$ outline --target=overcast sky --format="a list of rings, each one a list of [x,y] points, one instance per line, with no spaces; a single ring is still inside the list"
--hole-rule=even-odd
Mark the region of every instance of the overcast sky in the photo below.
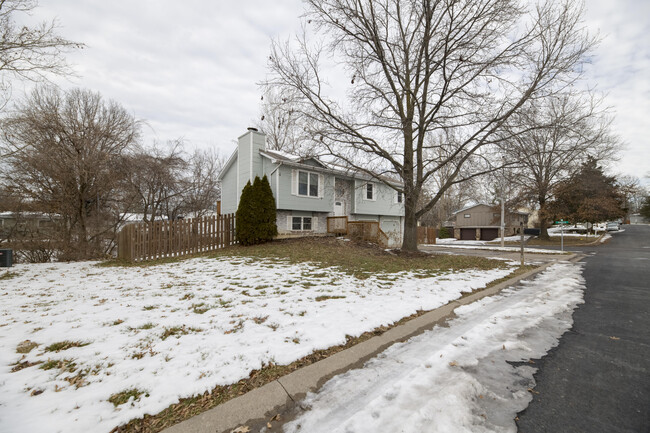
[[[216,148],[228,156],[234,148],[233,141],[255,122],[259,115],[260,90],[257,85],[265,76],[271,38],[287,38],[300,27],[301,0],[244,0],[240,1],[176,0],[42,0],[32,19],[38,20],[57,19],[60,26],[59,33],[68,39],[85,43],[87,48],[67,56],[80,78],[58,84],[65,88],[78,86],[98,91],[105,97],[118,101],[138,118],[146,120],[145,139],[164,141],[182,137],[191,146]],[[607,101],[616,111],[615,131],[627,145],[613,171],[642,177],[650,173],[650,2],[646,0],[587,0],[587,26],[593,31],[599,31],[603,39],[588,70],[589,83],[607,94]]]

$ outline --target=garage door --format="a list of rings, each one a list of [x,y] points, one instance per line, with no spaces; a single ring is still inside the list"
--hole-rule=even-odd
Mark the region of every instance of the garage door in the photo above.
[[[492,240],[496,239],[498,236],[498,229],[496,228],[484,228],[482,229],[481,230],[481,240],[489,241]]]
[[[460,235],[460,239],[463,240],[476,240],[475,234],[476,232],[474,228],[461,228]]]

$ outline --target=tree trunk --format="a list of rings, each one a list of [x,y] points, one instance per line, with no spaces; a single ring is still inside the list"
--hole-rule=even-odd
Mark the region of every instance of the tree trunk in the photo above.
[[[402,250],[407,251],[417,251],[417,222],[415,202],[414,197],[405,196],[405,209],[404,232]]]
[[[550,239],[547,228],[546,205],[546,200],[540,197],[539,202],[540,207],[539,212],[540,235],[540,239],[546,240]]]

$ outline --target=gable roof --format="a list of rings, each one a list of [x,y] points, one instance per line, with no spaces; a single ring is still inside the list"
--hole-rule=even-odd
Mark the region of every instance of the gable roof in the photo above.
[[[477,203],[465,207],[453,213],[452,215],[456,215],[460,213],[479,206],[484,206],[492,208],[499,206],[499,204]],[[528,215],[530,214],[528,212],[514,211],[506,209],[506,212],[513,214]]]

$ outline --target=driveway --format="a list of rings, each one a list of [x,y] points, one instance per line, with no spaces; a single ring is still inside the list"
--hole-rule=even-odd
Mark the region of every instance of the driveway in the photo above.
[[[650,226],[637,226],[625,225],[625,232],[615,234],[607,244],[596,247],[583,247],[582,251],[589,253],[583,275],[586,281],[585,303],[575,311],[573,328],[561,338],[560,344],[538,363],[540,370],[535,376],[537,383],[533,400],[525,411],[519,415],[518,426],[520,432],[650,432]]]

